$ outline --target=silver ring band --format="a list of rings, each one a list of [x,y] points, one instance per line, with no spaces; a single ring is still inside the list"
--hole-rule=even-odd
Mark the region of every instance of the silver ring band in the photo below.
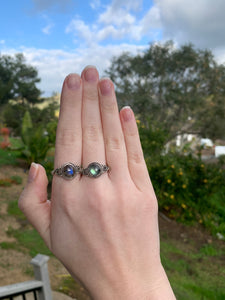
[[[83,168],[80,166],[74,164],[70,162],[69,162],[56,169],[52,171],[52,175],[57,175],[62,177],[67,180],[72,180],[76,175],[80,173],[81,175],[83,172]]]
[[[101,164],[97,162],[93,162],[89,164],[87,168],[83,169],[83,173],[82,174],[89,177],[94,178],[96,178],[100,176],[104,173],[108,171],[109,171],[110,168],[106,165]]]

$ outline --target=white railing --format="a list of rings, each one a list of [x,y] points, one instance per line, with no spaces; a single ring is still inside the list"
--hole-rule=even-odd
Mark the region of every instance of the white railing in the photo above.
[[[0,299],[12,299],[17,296],[21,295],[22,299],[26,299],[26,294],[33,293],[35,300],[52,300],[52,296],[49,277],[48,271],[48,267],[47,263],[50,257],[44,255],[38,254],[30,262],[33,266],[34,270],[34,274],[35,280],[23,282],[5,286],[0,287]]]

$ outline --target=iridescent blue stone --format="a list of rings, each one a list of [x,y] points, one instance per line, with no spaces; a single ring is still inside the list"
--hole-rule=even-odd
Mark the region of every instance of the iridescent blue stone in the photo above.
[[[65,177],[71,178],[75,175],[75,171],[74,167],[70,165],[66,165],[63,169],[63,173]]]

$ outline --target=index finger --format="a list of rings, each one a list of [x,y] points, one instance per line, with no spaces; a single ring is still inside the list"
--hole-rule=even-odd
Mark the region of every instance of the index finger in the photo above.
[[[81,112],[82,102],[82,81],[79,75],[75,74],[71,74],[66,77],[63,85],[60,103],[60,112],[59,119],[56,136],[55,164],[55,168],[59,168],[61,166],[66,163],[71,162],[75,164],[81,164],[82,144]]]

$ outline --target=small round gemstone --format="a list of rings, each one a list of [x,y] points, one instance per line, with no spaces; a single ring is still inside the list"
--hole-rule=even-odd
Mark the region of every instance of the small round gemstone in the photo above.
[[[101,169],[100,165],[96,163],[91,163],[93,164],[90,164],[88,168],[89,168],[89,172],[91,176],[96,177],[99,175],[100,175],[101,171]]]
[[[75,172],[75,171],[74,167],[70,165],[66,165],[63,169],[63,172],[64,176],[69,177],[67,178],[72,178],[74,176]]]

